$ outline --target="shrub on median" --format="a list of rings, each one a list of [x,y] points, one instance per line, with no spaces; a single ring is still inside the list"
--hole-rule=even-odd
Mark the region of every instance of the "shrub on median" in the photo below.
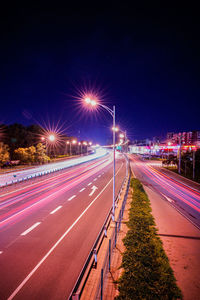
[[[130,299],[182,299],[182,295],[180,290],[176,284],[176,280],[174,276],[167,257],[164,251],[161,240],[157,235],[157,228],[156,230],[154,219],[151,213],[151,209],[150,202],[140,182],[136,179],[131,179],[131,186],[133,189],[133,193],[131,206],[129,214],[129,222],[127,223],[129,230],[123,241],[126,248],[126,250],[123,255],[122,266],[124,270],[122,275],[118,282],[119,296],[118,295],[115,300]]]

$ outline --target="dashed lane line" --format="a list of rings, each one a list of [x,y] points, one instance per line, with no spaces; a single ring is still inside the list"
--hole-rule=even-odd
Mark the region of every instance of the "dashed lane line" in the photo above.
[[[76,195],[74,195],[67,200],[70,201],[76,197]]]
[[[78,192],[81,192],[85,190],[85,188],[83,188]]]
[[[50,212],[50,214],[54,214],[56,212],[61,208],[62,208],[62,206],[58,206],[57,208]]]
[[[8,298],[7,300],[12,300],[18,293],[37,270],[49,256],[67,235],[83,216],[94,203],[98,198],[104,191],[112,181],[114,179],[111,179],[104,187],[101,191],[94,199],[85,209],[74,222],[65,232],[50,249],[31,271],[17,287]],[[121,166],[117,172],[116,175],[118,174],[122,166],[121,164]]]
[[[25,236],[26,235],[35,228],[42,223],[40,222],[38,222],[36,223],[25,231],[21,234],[21,236]]]
[[[93,183],[91,182],[87,185],[89,186]]]
[[[96,181],[98,179],[96,178],[92,181]]]

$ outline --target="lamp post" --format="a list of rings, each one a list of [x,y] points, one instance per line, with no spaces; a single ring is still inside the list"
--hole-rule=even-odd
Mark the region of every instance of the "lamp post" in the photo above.
[[[73,140],[72,143],[74,145],[78,144],[77,143],[77,140]],[[75,155],[77,152],[75,147],[75,149]]]
[[[65,142],[69,145],[70,149],[69,153],[71,157],[71,142],[69,141]]]
[[[82,143],[80,142],[78,143],[79,147],[79,154],[82,155]]]
[[[113,120],[113,197],[112,214],[112,218],[114,222],[115,220],[115,136],[116,128],[115,119],[116,115],[115,110],[115,105],[113,105],[113,109],[110,108],[104,105],[99,103],[95,100],[90,99],[89,97],[88,97],[84,99],[86,104],[93,106],[93,107],[98,106],[102,107],[103,108],[108,111],[111,116],[112,116]]]

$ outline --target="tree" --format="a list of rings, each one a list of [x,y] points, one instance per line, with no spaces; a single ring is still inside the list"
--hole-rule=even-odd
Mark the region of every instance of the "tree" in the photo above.
[[[31,163],[35,162],[35,158],[36,148],[33,146],[31,146],[26,149],[28,156],[28,162],[32,162]]]
[[[27,127],[17,123],[8,126],[4,126],[5,128],[4,130],[6,139],[6,143],[9,145],[11,157],[13,159],[15,159],[15,149],[22,148],[27,148],[31,146],[36,145],[42,133],[42,129],[41,127],[37,125],[33,125],[27,126]]]
[[[28,163],[28,157],[27,148],[19,148],[14,150],[15,156],[16,158],[20,160],[21,163]]]
[[[19,148],[14,151],[15,155],[20,161],[22,163],[31,163],[35,162],[35,158],[36,148],[33,146],[26,148]]]
[[[40,144],[37,144],[36,149],[35,158],[36,162],[43,163],[45,163],[49,161],[50,159],[46,154],[46,150],[45,145],[42,144],[42,143],[38,143]]]
[[[8,145],[6,145],[2,142],[0,142],[0,166],[2,166],[4,164],[8,161],[9,161],[10,156],[9,153],[9,149]]]

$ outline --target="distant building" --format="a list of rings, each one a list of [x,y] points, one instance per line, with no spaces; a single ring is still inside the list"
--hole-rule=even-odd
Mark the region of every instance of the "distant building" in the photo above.
[[[183,132],[175,133],[173,132],[167,133],[167,143],[169,143],[169,142],[176,145],[182,144],[183,145],[195,145],[199,147],[200,145],[200,131],[190,131],[188,132]]]

